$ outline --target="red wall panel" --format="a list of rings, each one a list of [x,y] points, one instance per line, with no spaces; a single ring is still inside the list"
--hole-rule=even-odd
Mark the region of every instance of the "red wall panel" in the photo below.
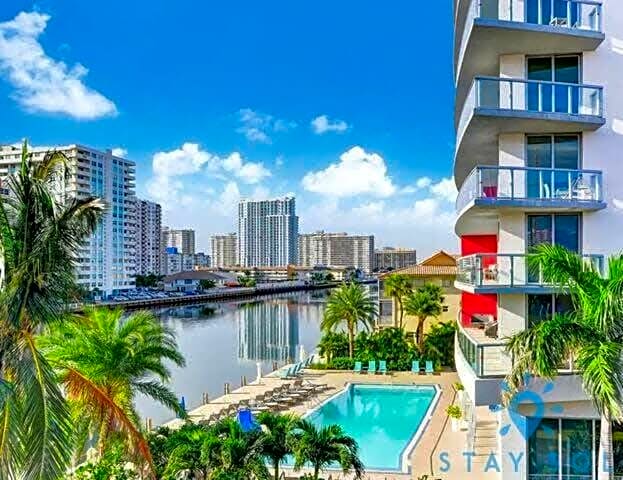
[[[493,294],[474,294],[462,292],[462,304],[461,308],[462,312],[461,319],[463,325],[469,326],[471,322],[471,316],[474,314],[490,314],[497,318],[497,295]],[[465,256],[480,253],[497,253],[497,235],[466,235],[461,237],[461,255]],[[495,257],[491,257],[482,259],[482,263],[483,269],[490,264],[496,263]]]

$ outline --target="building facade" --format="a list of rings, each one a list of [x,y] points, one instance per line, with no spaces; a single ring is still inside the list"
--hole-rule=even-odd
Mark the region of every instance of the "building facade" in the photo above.
[[[59,195],[65,195],[76,198],[97,197],[103,199],[108,207],[95,232],[84,242],[82,248],[76,254],[76,281],[82,288],[102,294],[111,295],[135,286],[134,276],[137,270],[136,252],[135,165],[132,161],[113,155],[111,150],[103,151],[77,144],[55,147],[67,157],[67,168],[68,178],[64,185],[59,185]],[[15,172],[20,165],[21,147],[11,146],[0,146],[0,181]],[[50,148],[30,147],[33,161],[41,161]]]
[[[417,264],[417,253],[415,249],[386,247],[384,248],[375,250],[374,257],[374,270],[377,271],[402,269]]]
[[[295,198],[290,197],[260,201],[242,200],[239,205],[238,228],[238,242],[239,262],[242,267],[285,266],[297,263],[298,220]]]
[[[177,248],[178,252],[184,254],[195,254],[195,231],[192,229],[172,229],[166,226],[162,228],[162,242],[163,248],[172,247]]]
[[[161,242],[161,207],[158,203],[137,199],[136,206],[136,252],[137,274],[142,275],[155,274],[159,274],[161,270],[162,247]]]
[[[211,267],[211,261],[210,256],[202,252],[191,254],[184,254],[179,252],[176,247],[167,247],[162,257],[163,258],[162,267],[160,271],[162,275],[171,275],[183,272],[192,271],[198,269],[205,269]]]
[[[299,265],[307,267],[322,266],[329,266],[352,267],[368,273],[372,272],[374,264],[374,235],[349,235],[345,233],[331,233],[320,231],[315,233],[299,235],[298,246]]]
[[[409,278],[413,291],[429,282],[442,288],[444,300],[442,307],[442,314],[437,318],[428,318],[425,324],[425,332],[429,330],[431,326],[439,322],[448,322],[455,321],[460,309],[461,293],[454,285],[457,274],[457,264],[456,257],[441,250],[418,264],[379,275],[379,308],[378,325],[395,327],[399,326],[401,312],[399,302],[385,294],[384,283],[388,276],[396,274],[404,275]],[[415,332],[418,324],[418,319],[403,312],[403,328],[408,332]]]
[[[456,141],[454,177],[458,189],[456,231],[462,245],[456,285],[462,292],[461,309],[455,354],[458,374],[465,389],[465,412],[472,419],[468,442],[476,446],[486,435],[481,425],[490,424],[496,432],[506,425],[530,424],[530,429],[508,428],[492,448],[475,448],[477,457],[485,458],[493,449],[499,461],[501,479],[566,478],[596,479],[597,474],[599,415],[585,393],[572,361],[561,366],[561,372],[546,389],[543,379],[535,379],[527,388],[538,396],[541,415],[519,400],[508,409],[493,414],[488,406],[501,404],[502,382],[513,364],[505,349],[505,338],[572,308],[569,296],[543,282],[540,272],[528,267],[526,254],[537,244],[559,244],[581,255],[598,269],[605,270],[604,257],[622,248],[618,232],[623,231],[623,218],[619,210],[623,189],[617,155],[623,146],[619,119],[623,118],[623,95],[618,87],[623,61],[619,44],[623,33],[623,3],[615,0],[592,1],[586,0],[455,0],[455,113]],[[584,461],[575,463],[573,456],[584,453]],[[515,466],[508,455],[524,459]],[[615,458],[615,465],[621,465],[622,458]]]
[[[230,234],[217,235],[211,236],[211,246],[212,266],[218,268],[222,268],[235,266],[239,264],[238,255],[238,237],[236,233],[228,233]]]

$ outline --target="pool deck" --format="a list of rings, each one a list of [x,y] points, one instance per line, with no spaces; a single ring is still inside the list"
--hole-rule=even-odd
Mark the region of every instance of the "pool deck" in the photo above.
[[[494,472],[484,473],[482,464],[474,461],[472,471],[468,471],[464,455],[467,443],[467,431],[452,432],[450,423],[445,412],[446,408],[455,401],[457,395],[452,385],[460,380],[455,372],[443,372],[432,375],[416,375],[409,372],[393,372],[387,375],[371,375],[340,371],[323,371],[305,370],[304,379],[317,383],[324,383],[333,387],[322,394],[293,407],[289,411],[301,416],[344,388],[349,383],[372,384],[437,385],[442,393],[428,423],[410,456],[411,474],[366,472],[366,480],[416,480],[424,475],[429,475],[430,480],[460,480],[477,479],[494,480],[500,477]],[[211,415],[225,409],[231,404],[246,398],[252,398],[277,386],[291,381],[270,376],[262,378],[262,384],[250,384],[222,397],[216,399],[189,412],[189,418],[195,422],[207,419]],[[323,477],[328,478],[331,473],[333,480],[350,478],[340,472],[327,472]],[[439,458],[443,452],[450,463],[450,467],[446,473],[441,470],[446,465]],[[182,424],[180,419],[169,422],[164,425],[175,428]],[[298,478],[304,471],[295,474],[285,469],[290,478]]]

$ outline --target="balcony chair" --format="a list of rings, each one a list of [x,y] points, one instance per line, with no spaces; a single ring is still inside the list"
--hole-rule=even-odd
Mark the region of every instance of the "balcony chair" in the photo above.
[[[484,333],[486,337],[498,339],[498,322],[496,319],[492,319],[491,321],[484,325]]]

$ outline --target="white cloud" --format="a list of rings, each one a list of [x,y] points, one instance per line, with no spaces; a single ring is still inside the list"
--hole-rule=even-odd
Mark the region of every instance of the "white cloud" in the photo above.
[[[429,187],[432,183],[432,182],[431,178],[427,177],[422,177],[417,180],[415,186],[419,189],[423,189]]]
[[[451,178],[445,178],[437,183],[429,185],[430,191],[436,196],[449,202],[455,202],[458,192],[456,188],[454,180]]]
[[[270,171],[264,167],[264,165],[260,163],[250,162],[244,163],[244,162],[241,156],[238,152],[234,152],[227,157],[223,159],[222,163],[223,167],[226,171],[234,173],[235,175],[246,183],[257,183],[271,175]]]
[[[236,131],[243,134],[250,142],[264,143],[268,144],[272,142],[270,135],[277,132],[285,132],[297,127],[297,123],[276,118],[271,115],[255,111],[248,108],[240,109],[238,114],[241,125]]]
[[[339,162],[331,164],[324,170],[306,173],[302,181],[303,186],[307,191],[338,197],[346,197],[367,194],[379,197],[387,197],[395,194],[396,188],[387,174],[387,167],[383,158],[378,154],[366,152],[363,148],[356,146],[345,152],[340,157]]]
[[[126,158],[126,157],[128,154],[128,153],[127,149],[121,147],[117,147],[112,149],[112,155],[117,157]]]
[[[152,163],[153,172],[157,175],[163,175],[174,176],[190,174],[198,172],[204,164],[211,162],[214,163],[218,161],[217,157],[208,152],[201,150],[198,144],[194,143],[184,143],[180,148],[166,152],[158,152],[153,156]]]
[[[311,123],[312,130],[317,134],[321,135],[328,132],[333,132],[342,133],[346,131],[349,127],[345,121],[337,119],[330,120],[327,115],[320,115],[312,120]]]
[[[36,12],[21,12],[12,20],[0,23],[0,73],[15,89],[13,96],[27,111],[67,115],[77,119],[88,120],[117,114],[117,110],[115,104],[98,92],[86,86],[82,81],[88,72],[84,66],[78,63],[69,68],[64,62],[55,60],[46,54],[38,38],[45,30],[51,16]]]

